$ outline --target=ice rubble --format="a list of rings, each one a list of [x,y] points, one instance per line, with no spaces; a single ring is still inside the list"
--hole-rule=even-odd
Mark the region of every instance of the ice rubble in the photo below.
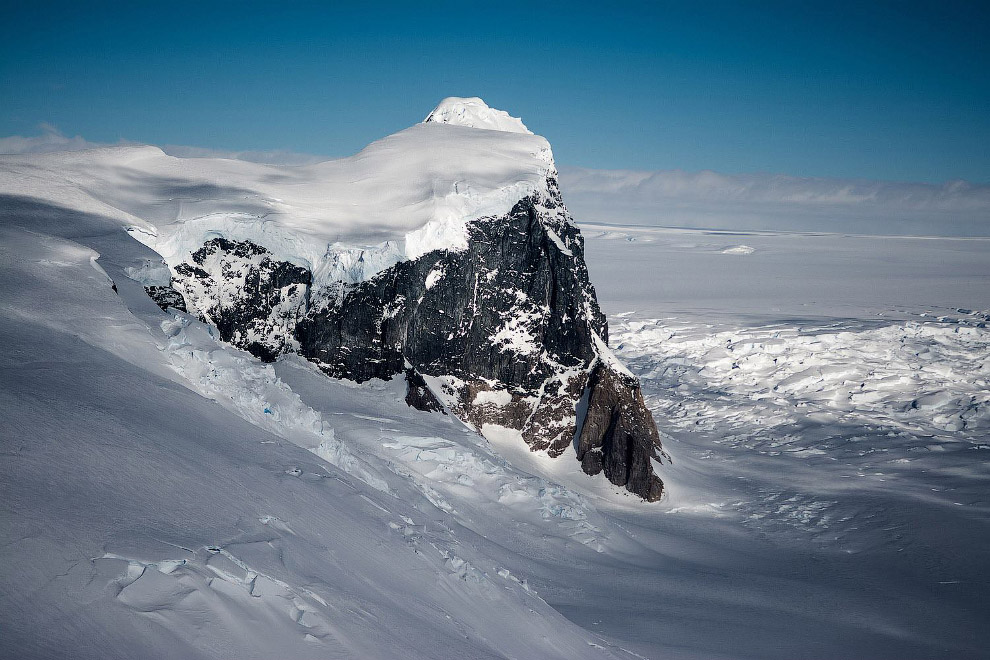
[[[390,405],[399,399],[401,383],[372,385],[359,395],[364,405],[344,405],[345,415],[360,420],[357,430],[340,422],[341,402],[357,389],[341,381],[328,381],[305,361],[289,356],[275,365],[261,363],[248,354],[219,340],[211,327],[185,314],[174,312],[160,326],[166,338],[160,347],[169,364],[192,388],[253,425],[300,446],[380,492],[396,495],[388,479],[394,473],[411,483],[431,504],[448,513],[453,512],[452,500],[465,507],[469,500],[504,504],[524,515],[538,514],[540,518],[556,520],[565,534],[601,552],[601,530],[585,521],[592,515],[581,496],[565,487],[519,472],[472,442],[453,441],[447,437],[397,434],[391,426],[398,420],[376,417],[387,399]],[[331,407],[313,400],[314,404],[324,408],[322,412],[304,402],[304,397],[315,390],[329,392],[328,401],[339,402]],[[383,426],[369,434],[369,421]]]
[[[212,328],[182,313],[174,312],[170,318],[160,324],[166,338],[162,350],[172,368],[196,391],[252,424],[314,453],[333,465],[380,491],[389,492],[389,486],[376,470],[337,439],[333,427],[325,421],[322,415],[303,403],[298,395],[277,377],[271,365],[260,362],[249,354],[219,340]]]
[[[731,418],[741,423],[758,422],[766,429],[793,424],[810,415],[824,421],[842,424],[879,425],[920,433],[930,438],[957,441],[967,438],[975,443],[990,431],[990,335],[975,325],[903,322],[872,328],[836,328],[800,329],[783,325],[713,332],[681,323],[629,320],[618,325],[613,334],[624,358],[635,361],[646,373],[647,380],[664,382],[673,393],[700,389],[744,396],[750,410],[739,409]],[[716,423],[725,431],[726,416],[710,414],[711,398],[675,396],[677,403],[663,409],[663,418],[674,424],[686,424],[695,428]]]
[[[897,526],[876,524],[889,513],[876,505],[862,506],[850,492],[898,492],[943,506],[974,504],[968,491],[985,479],[987,435],[990,430],[990,334],[983,326],[982,312],[943,322],[898,321],[881,324],[845,321],[801,326],[781,323],[754,327],[718,327],[686,320],[621,318],[613,324],[617,353],[641,375],[648,403],[669,433],[682,432],[706,438],[705,448],[691,454],[714,470],[747,454],[753,461],[767,460],[786,477],[736,490],[731,499],[714,503],[710,492],[705,507],[719,515],[742,515],[742,523],[783,536],[794,531],[803,544],[808,540],[852,553],[872,544],[898,542],[900,538],[876,540]],[[748,480],[761,472],[748,472],[735,465],[735,478]],[[914,481],[925,483],[923,487],[905,485]],[[681,461],[690,454],[681,446]]]

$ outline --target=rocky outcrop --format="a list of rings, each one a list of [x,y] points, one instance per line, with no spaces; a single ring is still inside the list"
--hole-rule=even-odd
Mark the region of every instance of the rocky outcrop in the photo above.
[[[507,216],[479,220],[469,225],[468,249],[459,252],[437,251],[397,265],[347,290],[339,301],[307,316],[296,329],[301,352],[333,376],[360,380],[392,377],[408,361],[421,373],[457,384],[455,396],[446,398],[454,411],[480,429],[487,422],[521,430],[530,446],[559,455],[573,440],[574,402],[580,396],[586,377],[581,373],[595,357],[593,335],[607,333],[604,317],[598,308],[582,257],[583,243],[577,229],[570,223],[546,226],[546,199],[530,198],[519,201]]]
[[[416,409],[428,412],[439,412],[446,415],[446,412],[443,406],[430,389],[423,376],[413,369],[407,368],[405,373],[405,377],[407,388],[405,399],[406,404]]]
[[[248,241],[237,242],[215,237],[192,254],[192,263],[184,263],[175,267],[173,284],[191,308],[196,310],[205,321],[216,326],[222,339],[247,350],[264,361],[272,361],[285,350],[294,348],[294,329],[307,310],[311,276],[309,269],[273,259],[267,249]]]
[[[603,473],[614,484],[623,486],[649,501],[659,500],[663,492],[663,484],[653,471],[652,461],[660,462],[667,457],[661,449],[659,436],[650,413],[643,400],[639,384],[635,378],[621,373],[604,363],[600,363],[592,370],[587,389],[587,409],[577,441],[577,458],[581,461],[583,470],[590,475]]]
[[[151,285],[144,288],[155,303],[164,311],[173,308],[183,312],[187,312],[187,310],[184,299],[181,293],[170,286]]]
[[[564,209],[555,179],[550,177],[544,190],[519,200],[506,215],[482,218],[467,224],[467,249],[434,251],[393,265],[358,283],[335,282],[313,291],[311,274],[305,268],[274,259],[263,246],[214,238],[193,254],[190,262],[175,266],[176,285],[189,307],[218,328],[222,338],[268,361],[285,351],[296,351],[316,363],[328,375],[360,381],[404,375],[408,385],[407,404],[426,410],[448,410],[482,433],[500,427],[517,431],[531,448],[557,458],[574,447],[586,473],[602,473],[611,481],[652,502],[664,491],[652,465],[663,457],[657,430],[634,377],[619,372],[607,346],[608,329],[585,266],[583,237]]]

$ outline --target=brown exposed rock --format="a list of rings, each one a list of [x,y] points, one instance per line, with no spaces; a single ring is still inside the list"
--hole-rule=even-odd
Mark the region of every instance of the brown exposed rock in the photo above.
[[[663,454],[658,433],[651,414],[646,406],[637,380],[618,373],[606,364],[599,363],[594,369],[589,380],[587,410],[578,440],[577,457],[586,473],[592,475],[602,472],[613,484],[621,486],[649,501],[659,501],[664,489],[662,480],[654,474],[651,458],[661,462]]]
[[[523,438],[533,450],[546,450],[550,456],[555,458],[563,454],[572,443],[575,434],[578,411],[576,409],[587,381],[587,372],[582,370],[569,378],[565,376],[548,381],[544,386],[542,395],[538,404],[521,430]]]

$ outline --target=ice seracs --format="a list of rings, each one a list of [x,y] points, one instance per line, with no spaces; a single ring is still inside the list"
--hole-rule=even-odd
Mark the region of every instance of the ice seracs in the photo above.
[[[460,97],[447,97],[427,116],[423,123],[441,123],[483,129],[517,133],[532,134],[519,118],[510,116],[507,112],[491,108],[481,99],[477,97],[464,98]]]

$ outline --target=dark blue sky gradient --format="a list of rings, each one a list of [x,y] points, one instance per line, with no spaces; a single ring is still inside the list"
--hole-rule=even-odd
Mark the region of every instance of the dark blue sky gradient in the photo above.
[[[0,7],[0,135],[35,134],[40,121],[94,141],[127,140],[239,150],[281,149],[332,156],[351,154],[369,142],[421,120],[441,97],[477,95],[518,117],[553,143],[558,164],[602,168],[713,170],[938,182],[956,178],[990,182],[990,2],[701,2],[624,4],[614,10],[598,3],[295,3],[288,9],[254,3],[15,3]]]

